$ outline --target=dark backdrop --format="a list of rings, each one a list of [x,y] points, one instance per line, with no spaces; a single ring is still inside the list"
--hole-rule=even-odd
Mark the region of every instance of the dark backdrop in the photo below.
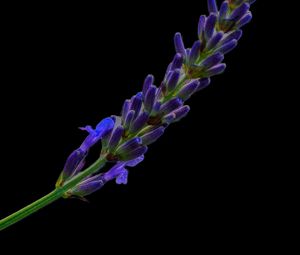
[[[132,246],[143,244],[145,250],[152,249],[156,250],[159,246],[198,249],[222,237],[244,240],[238,235],[254,225],[263,199],[258,200],[261,189],[261,166],[257,162],[264,154],[257,136],[261,127],[260,122],[265,116],[261,111],[262,92],[267,84],[263,84],[263,24],[263,2],[253,5],[254,21],[244,29],[244,34],[237,49],[226,57],[227,69],[223,75],[213,78],[211,86],[188,101],[192,109],[188,117],[181,122],[170,127],[161,139],[151,147],[144,162],[130,171],[128,186],[109,183],[100,191],[89,197],[90,203],[85,203],[78,200],[60,200],[1,233],[13,241],[30,237],[26,245],[32,248],[37,239],[48,246],[47,236],[51,236],[55,243],[75,246],[86,245],[100,249]],[[176,31],[182,32],[187,46],[191,46],[196,37],[197,25],[199,14],[207,13],[205,1],[192,1],[181,5],[171,3],[166,9],[156,2],[148,5],[131,3],[106,5],[79,4],[39,6],[15,6],[7,11],[8,15],[3,24],[1,55],[2,68],[1,81],[1,153],[0,218],[7,215],[51,191],[68,154],[80,144],[85,134],[76,128],[88,124],[95,125],[103,118],[112,114],[118,114],[124,100],[140,90],[145,76],[149,73],[155,75],[158,84],[174,54],[173,36]]]

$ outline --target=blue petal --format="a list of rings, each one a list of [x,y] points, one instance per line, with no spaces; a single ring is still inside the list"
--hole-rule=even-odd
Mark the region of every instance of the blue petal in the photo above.
[[[125,168],[121,173],[116,179],[116,183],[118,184],[122,184],[126,185],[128,182],[128,172]]]
[[[87,131],[89,134],[96,135],[96,131],[89,125],[85,127],[81,127],[78,129],[85,131]]]
[[[119,162],[113,166],[110,170],[103,175],[105,180],[108,181],[109,181],[116,178],[117,177],[125,170],[127,170],[124,167],[126,163],[122,162]]]
[[[114,122],[112,118],[110,117],[108,118],[106,118],[101,121],[96,127],[96,131],[98,135],[102,137],[104,135],[108,132],[112,130],[114,126]]]
[[[88,132],[89,134],[83,142],[81,146],[80,145],[80,149],[86,152],[96,143],[104,136],[112,130],[114,126],[114,121],[111,117],[103,119],[98,125],[97,124],[95,131],[91,126],[87,126],[79,129],[84,130]]]
[[[134,167],[140,163],[144,160],[144,155],[141,156],[137,158],[126,162],[126,166],[133,167]]]

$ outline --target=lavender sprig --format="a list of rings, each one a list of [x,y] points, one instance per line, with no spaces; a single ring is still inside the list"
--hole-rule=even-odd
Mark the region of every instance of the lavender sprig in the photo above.
[[[225,70],[226,66],[223,62],[225,55],[235,48],[242,34],[241,27],[251,20],[250,5],[255,1],[224,1],[219,9],[215,0],[208,0],[209,16],[202,15],[199,20],[198,29],[198,40],[193,44],[192,48],[185,48],[181,33],[176,33],[174,39],[176,54],[167,69],[165,77],[160,86],[154,86],[154,75],[148,75],[145,80],[141,91],[130,99],[125,100],[120,117],[114,116],[114,127],[102,140],[102,147],[101,156],[111,162],[115,162],[115,165],[106,173],[86,178],[73,189],[67,192],[69,196],[84,196],[100,188],[108,181],[112,179],[118,180],[125,177],[125,171],[118,172],[116,169],[120,169],[129,164],[133,160],[137,159],[141,162],[148,146],[157,140],[164,133],[166,128],[171,124],[180,120],[186,116],[190,110],[190,107],[184,103],[195,93],[207,87],[210,83],[210,78],[221,73]],[[67,162],[71,165],[77,155],[78,162],[81,156],[73,153],[71,158]],[[99,181],[96,186],[95,178]],[[127,182],[123,182],[117,181],[118,184]],[[111,178],[103,178],[109,175]],[[126,180],[128,173],[126,169]],[[112,175],[108,173],[115,173]]]
[[[174,39],[176,54],[168,67],[164,78],[159,86],[154,85],[154,78],[151,74],[146,77],[141,92],[124,102],[120,116],[112,116],[101,121],[94,130],[90,125],[80,129],[88,132],[88,135],[79,148],[73,151],[68,158],[56,184],[56,189],[47,195],[0,221],[0,230],[4,229],[60,198],[78,197],[82,199],[103,187],[108,181],[115,180],[117,184],[128,184],[128,172],[127,167],[133,167],[142,162],[150,144],[154,142],[162,136],[169,125],[182,119],[189,113],[190,107],[184,103],[195,93],[207,87],[210,83],[211,77],[220,74],[225,70],[226,66],[223,62],[225,55],[235,48],[242,35],[242,27],[252,19],[250,7],[256,0],[226,0],[218,7],[215,0],[208,0],[209,15],[200,17],[198,25],[198,39],[191,48],[186,48],[180,33],[176,33]],[[102,145],[100,156],[94,163],[85,169],[85,160],[91,148],[101,141]],[[108,161],[114,165],[108,171],[99,173]]]

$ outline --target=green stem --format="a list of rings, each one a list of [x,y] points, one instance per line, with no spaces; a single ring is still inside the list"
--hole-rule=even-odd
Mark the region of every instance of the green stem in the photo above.
[[[14,213],[1,220],[0,221],[0,231],[18,222],[28,216],[48,205],[57,200],[63,196],[65,192],[72,188],[79,183],[88,176],[98,171],[103,168],[107,160],[103,158],[99,158],[97,161],[85,170],[81,172],[73,178],[68,181],[61,187],[57,188],[53,191],[25,207]]]

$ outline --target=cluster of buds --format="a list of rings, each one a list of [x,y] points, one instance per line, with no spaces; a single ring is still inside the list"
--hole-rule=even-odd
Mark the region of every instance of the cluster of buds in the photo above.
[[[95,174],[87,178],[66,193],[66,197],[73,196],[84,197],[103,187],[108,181],[115,180],[117,184],[127,184],[128,172],[127,167],[134,167],[142,161],[149,145],[162,136],[166,128],[172,123],[179,121],[187,115],[191,108],[185,103],[193,94],[207,87],[210,83],[210,78],[223,72],[227,66],[223,62],[224,55],[234,49],[242,35],[241,28],[251,20],[252,16],[249,9],[254,0],[228,0],[223,2],[218,10],[216,0],[208,0],[209,16],[200,16],[198,27],[198,39],[191,48],[185,48],[181,34],[177,32],[174,39],[176,54],[167,69],[164,79],[159,86],[154,85],[154,78],[151,74],[146,77],[141,91],[124,102],[121,115],[107,118],[100,122],[94,130],[90,125],[82,129],[89,133],[81,146],[70,155],[57,182],[57,187],[63,186],[65,182],[78,174],[83,168],[85,164],[85,159],[91,147],[101,140],[102,146],[100,157],[115,165],[105,173]]]

